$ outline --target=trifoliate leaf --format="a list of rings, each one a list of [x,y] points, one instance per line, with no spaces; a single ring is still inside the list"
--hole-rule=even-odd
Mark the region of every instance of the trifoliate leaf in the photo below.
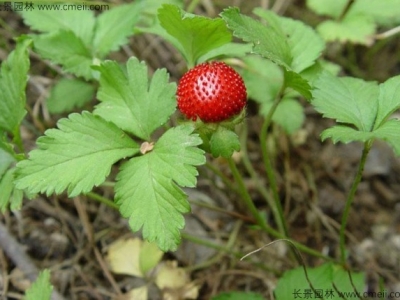
[[[33,10],[25,9],[20,12],[24,20],[24,23],[28,25],[33,29],[45,33],[57,32],[58,30],[71,31],[88,47],[90,48],[95,26],[95,19],[93,11],[88,10],[66,9],[53,10],[51,9],[39,9],[36,4]],[[55,9],[54,5],[59,5],[57,4],[51,4]],[[61,6],[65,4],[58,4]]]
[[[311,87],[307,80],[301,77],[301,75],[295,72],[291,71],[284,70],[285,83],[286,87],[289,87],[293,89],[298,92],[308,100],[312,97],[311,91]]]
[[[289,69],[292,62],[292,58],[289,45],[283,32],[274,26],[268,25],[266,26],[252,18],[241,14],[237,8],[228,8],[221,13],[221,17],[224,19],[228,27],[233,31],[233,35],[247,42],[253,43],[254,46],[253,51],[258,54],[273,61],[274,62]]]
[[[347,271],[340,266],[332,263],[327,263],[315,268],[307,268],[308,277],[314,289],[312,290],[306,278],[303,268],[301,267],[287,271],[284,274],[279,280],[275,290],[274,289],[275,300],[281,300],[294,299],[306,295],[305,290],[313,298],[324,298],[328,295],[329,299],[339,300],[344,298],[338,293],[350,293],[355,292],[362,293],[365,288],[365,274],[363,273],[351,272],[351,280]]]
[[[351,124],[355,125],[358,130],[363,131],[372,131],[376,117],[379,89],[377,83],[373,82],[366,82],[361,79],[346,77],[338,78],[325,71],[315,83],[315,88],[313,92],[313,99],[312,103],[317,111],[321,113],[326,117],[335,119],[339,122]]]
[[[289,134],[293,133],[297,130],[300,129],[305,119],[304,112],[302,105],[295,99],[289,98],[283,98],[277,107],[273,115],[272,120],[278,124]],[[267,116],[271,107],[272,107],[272,102],[264,104],[261,108],[261,114]]]
[[[26,292],[25,297],[26,300],[50,300],[51,295],[53,288],[50,282],[50,273],[47,269],[41,272],[36,280],[32,285]]]
[[[21,38],[18,41],[16,48],[1,65],[0,76],[0,133],[2,130],[14,133],[18,128],[20,123],[26,114],[25,107],[26,98],[25,93],[26,84],[28,79],[27,73],[30,65],[28,53],[28,48],[31,43],[31,39]]]
[[[59,129],[50,129],[45,132],[45,136],[41,137],[37,140],[38,149],[29,152],[29,159],[22,161],[17,164],[18,171],[16,185],[20,189],[27,189],[30,193],[44,192],[48,195],[54,193],[61,194],[66,188],[70,197],[83,193],[89,192],[93,187],[102,183],[110,171],[112,164],[125,157],[134,155],[139,152],[139,146],[115,125],[87,112],[70,114],[68,118],[61,119],[58,123]]]
[[[100,84],[100,89],[97,96],[102,103],[97,106],[94,113],[115,124],[120,128],[137,136],[143,139],[149,140],[152,132],[165,123],[176,108],[176,100],[175,96],[176,88],[176,83],[168,83],[169,77],[165,69],[158,69],[149,81],[147,67],[144,62],[140,62],[133,57],[128,60],[126,73],[116,62],[111,61],[107,61],[97,68],[101,73]]]
[[[155,242],[162,251],[175,250],[180,241],[180,230],[184,225],[184,219],[182,214],[190,210],[186,195],[178,186],[195,187],[198,173],[195,167],[205,163],[204,152],[197,147],[202,141],[198,136],[192,133],[194,129],[192,125],[182,125],[168,130],[155,144],[153,150],[139,157],[134,157],[122,166],[117,178],[115,189],[116,193],[116,201],[123,216],[129,218],[129,225],[134,232],[142,229],[143,237],[150,242]]]
[[[201,16],[185,13],[177,6],[168,4],[164,4],[158,11],[158,18],[162,27],[172,36],[177,39],[182,46],[184,52],[182,54],[185,58],[189,66],[194,66],[199,58],[211,50],[219,47],[231,41],[231,35],[222,19],[212,19]]]
[[[79,108],[83,106],[88,102],[93,99],[95,89],[93,85],[83,81],[76,79],[63,78],[51,89],[49,98],[45,101],[48,109],[50,113],[56,113],[69,112],[75,107]]]
[[[379,86],[380,90],[379,94],[377,114],[374,128],[378,128],[386,119],[398,109],[400,108],[400,74],[399,76],[393,77],[389,79],[385,82]]]
[[[240,143],[239,138],[235,132],[229,130],[222,126],[219,126],[216,131],[212,135],[210,140],[211,152],[214,157],[221,156],[225,158],[230,158],[233,154],[234,151],[240,151]]]
[[[269,23],[275,23],[287,37],[287,42],[290,48],[291,55],[293,59],[290,65],[292,70],[298,73],[314,64],[315,60],[320,56],[325,47],[324,41],[321,38],[312,28],[304,24],[303,22],[279,16],[272,12],[257,7],[253,12],[264,19]]]
[[[108,11],[106,11],[99,15],[96,21],[96,29],[92,47],[95,49],[95,55],[100,58],[104,58],[109,52],[117,50],[122,45],[127,43],[127,37],[133,33],[134,26],[138,21],[145,4],[145,1],[141,0],[137,0],[129,4],[120,5]]]
[[[317,26],[317,30],[322,37],[328,42],[333,41],[338,41],[342,43],[348,42],[361,44],[366,45],[371,44],[371,40],[372,36],[375,32],[376,28],[376,24],[371,16],[360,14],[348,14],[340,21],[335,21],[329,20],[323,22]]]
[[[323,0],[325,1],[317,0],[307,0],[306,5],[307,3],[307,7],[317,13],[317,14],[329,16],[334,18],[338,18],[342,13],[348,1],[349,0]]]
[[[33,36],[35,50],[44,58],[49,59],[56,63],[60,64],[66,72],[70,72],[87,80],[93,78],[93,70],[91,69],[92,61],[92,56],[82,39],[77,36],[73,31],[59,30],[52,33]]]

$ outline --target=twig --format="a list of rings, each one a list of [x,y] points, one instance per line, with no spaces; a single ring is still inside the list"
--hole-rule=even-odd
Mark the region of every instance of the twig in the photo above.
[[[24,272],[27,277],[31,282],[35,281],[38,276],[39,272],[38,268],[34,265],[28,255],[23,251],[23,246],[19,244],[13,236],[11,236],[4,224],[0,222],[0,246],[6,254],[21,271]],[[52,295],[51,296],[51,300],[64,300],[64,297],[53,287]]]

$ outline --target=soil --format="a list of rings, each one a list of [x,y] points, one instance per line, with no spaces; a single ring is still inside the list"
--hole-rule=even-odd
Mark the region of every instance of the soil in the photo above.
[[[58,196],[40,195],[32,201],[25,200],[21,210],[8,212],[0,216],[1,223],[7,232],[28,255],[27,259],[38,269],[50,269],[53,286],[64,299],[126,299],[122,295],[139,284],[137,278],[111,273],[106,260],[109,245],[117,240],[141,235],[129,230],[126,220],[111,208],[83,196],[70,199],[63,194]],[[240,256],[252,251],[275,239],[254,228],[254,221],[242,205],[238,195],[207,167],[201,167],[197,189],[186,189],[192,204],[192,213],[187,215],[183,241],[178,251],[164,254],[163,261],[174,260],[187,271],[191,279],[199,288],[199,299],[208,299],[222,292],[233,291],[248,291],[257,292],[267,299],[273,299],[273,291],[283,272],[299,265],[291,254],[289,246],[283,242],[269,246],[248,259],[240,261]],[[301,130],[290,136],[285,135],[280,128],[273,126],[270,131],[268,144],[273,154],[274,167],[277,175],[279,190],[292,239],[332,257],[339,258],[338,235],[344,204],[361,157],[362,145],[355,143],[343,145],[320,141],[321,132],[334,123],[323,118],[302,100],[306,114],[306,120]],[[400,159],[394,157],[392,149],[382,142],[376,142],[369,156],[357,194],[353,204],[347,229],[349,257],[347,266],[352,270],[365,272],[368,291],[379,291],[383,284],[385,290],[400,292]],[[386,42],[376,54],[367,47],[329,45],[335,52],[326,54],[326,58],[343,66],[342,75],[361,77],[367,80],[383,81],[399,72],[400,68],[399,58],[400,48],[397,37]],[[22,132],[26,149],[34,148],[36,139],[47,128],[54,127],[58,119],[67,115],[48,115],[44,101],[51,85],[63,75],[32,52],[31,59],[31,78],[27,88],[28,105],[31,109]],[[111,58],[123,62],[132,54],[146,61],[153,70],[160,67],[167,67],[173,81],[180,78],[186,65],[173,48],[159,38],[149,35],[141,35],[130,38],[130,43],[120,51],[112,54]],[[0,247],[0,290],[2,299],[21,299],[30,280],[5,250],[5,244]],[[249,155],[262,183],[268,188],[268,181],[262,166],[258,138],[262,121],[256,112],[258,107],[253,103],[249,105],[246,127],[238,127],[238,132],[248,129],[248,147]],[[0,30],[0,59],[4,60],[15,45],[13,38],[29,31],[17,14],[0,12],[2,23]],[[197,8],[196,13],[214,16],[227,4],[240,6],[243,12],[250,12],[252,8],[270,1],[205,1]],[[304,1],[276,1],[281,3],[280,13],[314,25],[321,20],[305,8]],[[254,182],[248,174],[239,153],[234,157],[257,207],[271,220],[271,211],[257,191]],[[225,161],[209,157],[209,163],[222,171],[232,185],[234,180]],[[310,267],[317,266],[325,261],[303,253],[305,264]],[[113,198],[112,187],[98,187],[95,192],[109,199]],[[148,299],[162,299],[160,291],[153,284]],[[193,236],[210,243],[214,246],[193,242]],[[117,168],[111,172],[109,180],[114,178]]]

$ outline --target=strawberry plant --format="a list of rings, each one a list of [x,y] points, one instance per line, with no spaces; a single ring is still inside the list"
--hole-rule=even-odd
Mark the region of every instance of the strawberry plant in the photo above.
[[[307,1],[308,8],[336,19],[322,22],[315,30],[301,21],[281,16],[270,10],[254,8],[254,18],[244,14],[236,7],[225,8],[217,17],[211,18],[188,12],[176,4],[138,1],[119,6],[95,16],[92,12],[64,12],[55,23],[53,12],[26,11],[21,13],[24,22],[39,33],[18,37],[15,49],[1,65],[0,85],[0,208],[3,212],[20,208],[24,197],[34,199],[37,194],[64,194],[71,199],[83,194],[116,210],[126,219],[132,232],[140,231],[143,237],[165,252],[177,250],[181,242],[181,231],[185,225],[184,215],[192,210],[186,188],[194,188],[204,164],[230,188],[251,220],[252,229],[265,236],[286,241],[293,247],[302,267],[286,272],[276,285],[275,296],[278,300],[290,299],[294,290],[308,286],[313,293],[334,287],[340,300],[339,292],[353,290],[357,292],[365,288],[364,273],[351,271],[346,233],[350,213],[369,153],[375,140],[387,142],[394,150],[395,155],[400,156],[400,122],[392,116],[400,107],[400,76],[394,76],[381,83],[348,76],[338,76],[341,67],[324,60],[323,53],[332,41],[368,44],[377,27],[397,25],[400,21],[395,13],[399,7],[397,0],[390,0],[395,9],[374,1],[375,12],[362,0],[348,1],[326,1],[323,7],[320,1]],[[328,255],[292,237],[279,182],[280,174],[274,160],[278,146],[274,134],[289,136],[297,132],[306,120],[304,106],[311,107],[323,117],[332,119],[335,124],[321,132],[321,141],[330,139],[335,143],[361,142],[364,146],[355,175],[347,195],[338,231],[337,255]],[[60,73],[47,101],[49,113],[62,113],[83,107],[88,110],[74,112],[58,120],[56,128],[47,128],[43,135],[37,138],[35,148],[27,152],[20,132],[27,113],[25,92],[30,66],[29,49]],[[171,79],[168,70],[160,68],[151,73],[147,63],[133,56],[122,63],[109,59],[109,54],[127,43],[132,34],[152,33],[172,45],[185,63],[178,80]],[[256,114],[260,121],[257,136],[260,162],[251,161],[248,151],[248,107],[254,105],[257,109]],[[315,268],[307,268],[298,251],[326,262]],[[109,199],[98,192],[105,183],[113,187],[114,197]],[[215,158],[222,160],[231,173],[227,176],[213,164]],[[219,294],[215,299],[239,299],[244,293]],[[248,188],[244,172],[254,183],[253,192]],[[95,95],[99,103],[92,107],[89,103]],[[245,294],[255,299],[261,299],[259,294]],[[254,194],[265,203],[254,202]],[[239,160],[233,156],[240,152]]]

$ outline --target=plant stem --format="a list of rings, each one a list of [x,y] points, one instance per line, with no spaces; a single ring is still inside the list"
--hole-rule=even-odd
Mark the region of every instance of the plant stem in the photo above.
[[[265,118],[261,130],[260,137],[261,149],[264,163],[267,175],[276,207],[272,208],[277,210],[277,214],[279,217],[276,221],[278,225],[280,232],[285,236],[283,237],[288,237],[288,231],[286,221],[284,217],[283,209],[281,204],[274,172],[268,151],[267,143],[266,142],[268,129],[272,121],[272,117],[275,111],[283,97],[283,92],[285,88],[285,84],[274,101],[267,116]]]
[[[372,146],[372,140],[369,140],[364,143],[364,147],[358,168],[356,175],[353,182],[349,193],[347,198],[342,218],[340,230],[340,246],[341,262],[344,267],[346,260],[345,236],[345,231],[350,211],[351,205],[354,199],[358,186],[361,181],[364,168],[368,154]]]
[[[97,201],[106,205],[109,207],[118,211],[118,207],[114,202],[109,199],[99,195],[93,192],[90,192],[86,194],[86,196]]]

